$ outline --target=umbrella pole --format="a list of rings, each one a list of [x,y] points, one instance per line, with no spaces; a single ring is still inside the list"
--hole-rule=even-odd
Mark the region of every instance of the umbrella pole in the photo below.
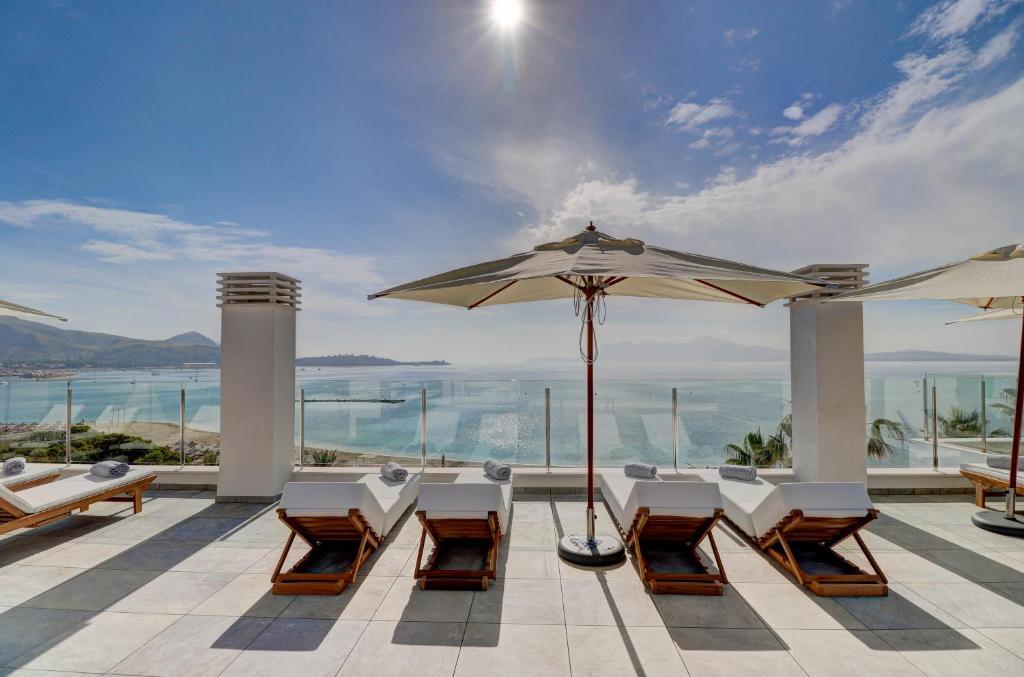
[[[586,315],[587,347],[587,460],[588,467],[587,486],[587,540],[593,542],[595,538],[594,480],[594,400],[593,367],[594,357],[593,300],[592,296],[587,299]]]
[[[1019,358],[1013,434],[1010,464],[1009,486],[1006,504],[1006,519],[1015,519],[1015,501],[1017,486],[1017,475],[1019,464],[1019,447],[1021,439],[1022,423],[1022,409],[1024,409],[1024,322],[1022,322],[1021,350]]]

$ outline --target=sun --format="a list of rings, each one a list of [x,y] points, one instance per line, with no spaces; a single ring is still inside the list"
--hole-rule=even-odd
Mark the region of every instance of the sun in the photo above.
[[[493,0],[491,7],[491,17],[494,23],[500,28],[507,30],[513,30],[521,21],[523,17],[523,5],[521,0]]]

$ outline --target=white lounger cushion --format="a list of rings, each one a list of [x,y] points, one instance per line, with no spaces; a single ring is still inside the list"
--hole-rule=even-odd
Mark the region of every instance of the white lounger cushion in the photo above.
[[[0,487],[0,496],[23,512],[33,514],[63,505],[133,483],[141,479],[156,475],[156,471],[132,467],[125,476],[117,478],[105,478],[86,473],[69,477],[16,492]]]
[[[38,464],[28,463],[24,472],[10,475],[0,473],[0,486],[8,486],[36,480],[53,475],[57,475],[61,472],[59,466],[42,464]]]
[[[1002,482],[1009,483],[1009,471],[1005,469],[994,468],[986,464],[966,463],[960,465],[961,470],[965,470],[977,474]],[[1024,478],[1024,463],[1018,469],[1018,481]]]
[[[651,515],[664,515],[688,517],[712,517],[715,510],[723,507],[721,494],[717,485],[703,482],[666,481],[661,478],[641,479],[626,476],[622,470],[610,470],[600,472],[602,494],[614,517],[625,532],[629,530],[640,508],[648,508]]]
[[[499,481],[484,475],[481,470],[459,473],[454,482],[448,483],[422,483],[417,508],[424,511],[427,519],[486,519],[489,512],[496,511],[502,534],[507,532],[512,500],[512,480]]]
[[[358,509],[370,528],[383,539],[416,498],[419,488],[420,474],[410,474],[404,482],[395,482],[375,473],[363,476],[358,481],[346,482],[286,482],[279,505],[290,516],[347,516],[351,508]]]

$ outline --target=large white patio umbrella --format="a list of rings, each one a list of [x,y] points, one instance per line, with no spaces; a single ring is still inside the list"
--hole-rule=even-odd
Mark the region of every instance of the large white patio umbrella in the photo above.
[[[60,320],[66,322],[65,318],[36,309],[0,299],[0,315],[27,316],[41,317]]]
[[[472,309],[485,306],[556,299],[573,299],[577,315],[582,315],[581,349],[587,368],[587,448],[588,470],[587,534],[564,536],[558,550],[563,557],[581,564],[598,565],[621,560],[624,555],[622,544],[612,537],[595,535],[593,494],[594,482],[594,411],[593,364],[596,356],[594,321],[603,322],[607,296],[626,296],[713,301],[761,306],[778,299],[804,294],[826,283],[802,276],[648,245],[638,239],[618,239],[596,231],[592,222],[585,231],[562,241],[537,246],[533,250],[502,259],[469,266],[394,287],[372,295],[368,299],[393,298],[447,304]]]
[[[972,305],[991,312],[1019,310],[1024,302],[1024,244],[1012,244],[979,254],[969,259],[868,286],[833,298],[828,301],[907,300],[943,299]],[[1024,405],[1024,323],[1022,323],[1021,350],[1018,368],[1018,380],[1010,464],[1009,485],[1005,514],[983,511],[975,514],[972,521],[978,526],[996,532],[1024,537],[1024,522],[1015,515],[1015,499],[1021,435],[1021,416]],[[984,314],[970,319],[981,319]]]

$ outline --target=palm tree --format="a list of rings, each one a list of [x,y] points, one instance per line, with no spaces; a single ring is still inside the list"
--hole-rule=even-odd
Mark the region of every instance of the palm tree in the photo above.
[[[895,456],[896,447],[887,440],[886,436],[896,439],[901,445],[905,439],[906,429],[902,423],[883,418],[876,418],[871,424],[867,447],[867,454],[871,459],[882,460],[889,456]]]
[[[747,433],[743,438],[742,445],[728,444],[725,448],[728,457],[724,463],[732,465],[744,465],[758,467],[769,467],[783,463],[788,456],[789,449],[781,427],[778,433],[765,438],[759,429],[756,431]]]
[[[942,434],[947,437],[975,437],[980,435],[980,413],[976,410],[968,411],[954,405],[950,407],[947,417],[937,416],[942,428]]]
[[[1011,427],[1013,426],[1015,415],[1015,408],[1009,404],[1001,403],[990,404],[990,408],[994,409],[999,412],[1008,419]],[[1002,398],[1008,403],[1015,403],[1017,391],[1016,387],[1006,387],[1001,392]],[[993,431],[991,434],[995,435],[997,431]]]

